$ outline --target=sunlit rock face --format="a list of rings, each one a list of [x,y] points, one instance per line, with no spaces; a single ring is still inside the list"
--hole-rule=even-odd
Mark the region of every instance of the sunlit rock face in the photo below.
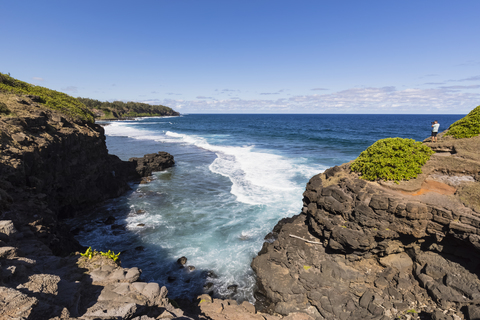
[[[401,184],[370,182],[359,179],[358,175],[350,172],[348,164],[332,168],[312,178],[306,186],[302,213],[288,220],[283,219],[266,239],[263,248],[251,264],[258,277],[257,308],[284,315],[294,312],[304,312],[317,319],[380,319],[403,318],[420,314],[427,315],[435,319],[453,319],[459,317],[474,319],[479,309],[477,305],[480,294],[479,268],[480,230],[480,215],[473,206],[465,206],[456,193],[460,186],[447,182],[460,180],[466,183],[478,184],[475,179],[477,163],[460,173],[442,166],[444,155],[436,167],[431,165],[415,183],[417,190],[406,182]],[[440,172],[450,172],[450,179],[438,179]],[[453,180],[454,176],[470,177]],[[439,184],[445,184],[446,188],[438,188]]]

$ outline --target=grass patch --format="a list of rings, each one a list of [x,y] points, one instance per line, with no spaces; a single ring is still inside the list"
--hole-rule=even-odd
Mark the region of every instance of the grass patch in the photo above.
[[[463,118],[455,122],[451,125],[445,134],[453,137],[458,139],[461,138],[468,138],[476,136],[480,134],[480,106],[478,106],[475,108]]]
[[[77,119],[92,123],[94,122],[94,116],[80,101],[75,98],[63,93],[39,86],[33,85],[16,79],[7,74],[0,73],[0,91],[21,95],[34,95],[39,97],[39,102],[49,108],[70,116]]]
[[[429,159],[434,152],[427,146],[419,142],[412,139],[394,138],[385,138],[377,141],[360,154],[358,158],[351,164],[351,170],[357,172],[361,173],[361,178],[367,180],[374,181],[379,179],[400,181],[401,180],[408,180],[412,178],[416,178],[418,174],[422,172],[421,168]]]

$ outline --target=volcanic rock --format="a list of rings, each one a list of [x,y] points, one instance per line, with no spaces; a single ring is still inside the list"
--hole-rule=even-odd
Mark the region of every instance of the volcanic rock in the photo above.
[[[312,178],[305,188],[302,214],[279,222],[251,266],[257,275],[257,308],[273,314],[287,315],[297,311],[318,319],[378,319],[407,318],[417,313],[433,319],[476,319],[480,300],[480,213],[477,199],[472,196],[480,189],[476,177],[480,170],[480,137],[456,140],[445,138],[432,147],[439,152],[455,150],[447,155],[433,155],[418,178],[408,182],[366,182],[350,171],[348,164],[332,168]],[[469,193],[463,190],[466,184],[470,189]]]

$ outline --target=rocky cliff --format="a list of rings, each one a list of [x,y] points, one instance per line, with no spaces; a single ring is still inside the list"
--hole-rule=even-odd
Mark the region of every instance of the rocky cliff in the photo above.
[[[167,298],[167,289],[156,284],[142,281],[140,268],[123,268],[108,255],[96,254],[90,259],[74,251],[86,252],[78,243],[62,220],[83,213],[102,201],[120,195],[129,189],[129,181],[142,179],[148,183],[151,172],[163,170],[174,165],[173,156],[163,152],[123,161],[107,152],[103,128],[93,123],[93,115],[73,98],[46,88],[32,86],[0,73],[0,319],[56,319],[125,319],[142,320],[165,319],[234,319],[276,320],[280,317],[258,313],[252,305],[247,302],[239,304],[232,300],[213,299],[206,294],[194,302],[186,301],[184,306],[192,317],[186,315],[176,304]],[[291,314],[286,320],[302,319],[309,320],[302,315]],[[42,97],[31,94],[31,90],[40,93]]]
[[[399,182],[371,182],[360,179],[358,175],[351,172],[349,163],[329,169],[311,179],[305,189],[302,213],[292,218],[282,220],[267,237],[262,249],[251,264],[258,277],[257,307],[272,313],[285,315],[294,312],[302,312],[316,319],[391,319],[395,318],[450,319],[480,319],[480,200],[479,196],[480,148],[480,137],[465,139],[441,137],[438,144],[427,143],[436,152],[423,168],[423,173],[417,179]]]
[[[73,248],[67,246],[54,235],[62,230],[61,220],[85,210],[107,199],[119,196],[129,189],[128,181],[147,177],[154,171],[163,170],[174,165],[173,157],[165,152],[148,155],[144,158],[133,158],[128,163],[113,155],[109,155],[106,147],[104,131],[102,127],[93,123],[70,117],[47,108],[36,102],[34,96],[21,96],[6,94],[0,96],[1,102],[8,106],[11,114],[0,118],[0,147],[1,151],[0,168],[0,206],[3,219],[13,219],[16,223],[32,225],[50,241],[46,244],[57,254],[69,254]]]
[[[171,318],[181,317],[184,312],[173,307],[166,298],[167,290],[154,283],[139,282],[141,271],[136,268],[125,269],[107,257],[101,256],[90,259],[70,253],[83,249],[74,238],[61,220],[77,215],[105,200],[120,195],[130,188],[128,182],[149,175],[154,171],[161,170],[174,165],[173,156],[162,152],[126,162],[108,154],[103,128],[91,122],[55,111],[42,104],[36,96],[0,93],[0,311],[0,319],[101,319],[122,318],[152,319],[156,317]]]

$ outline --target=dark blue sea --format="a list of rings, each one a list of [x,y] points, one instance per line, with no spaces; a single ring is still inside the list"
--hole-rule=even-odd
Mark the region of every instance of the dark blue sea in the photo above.
[[[105,123],[108,151],[124,160],[166,150],[175,157],[176,166],[163,172],[154,173],[154,180],[147,184],[132,185],[131,192],[106,204],[91,215],[92,221],[78,237],[82,244],[100,250],[122,251],[121,258],[123,267],[138,266],[143,270],[143,281],[155,281],[167,286],[171,298],[192,298],[202,293],[205,284],[210,283],[214,295],[252,301],[255,278],[250,266],[251,260],[261,248],[265,237],[280,219],[300,213],[302,206],[302,194],[309,179],[327,168],[353,160],[365,149],[379,139],[390,137],[410,138],[420,141],[430,136],[431,122],[438,119],[441,131],[465,115],[277,115],[267,114],[212,115],[194,114],[165,118],[142,118],[132,121],[120,121]],[[195,270],[180,269],[175,261],[182,256],[187,257],[189,266],[194,266]],[[115,216],[119,230],[101,222],[110,215]]]

